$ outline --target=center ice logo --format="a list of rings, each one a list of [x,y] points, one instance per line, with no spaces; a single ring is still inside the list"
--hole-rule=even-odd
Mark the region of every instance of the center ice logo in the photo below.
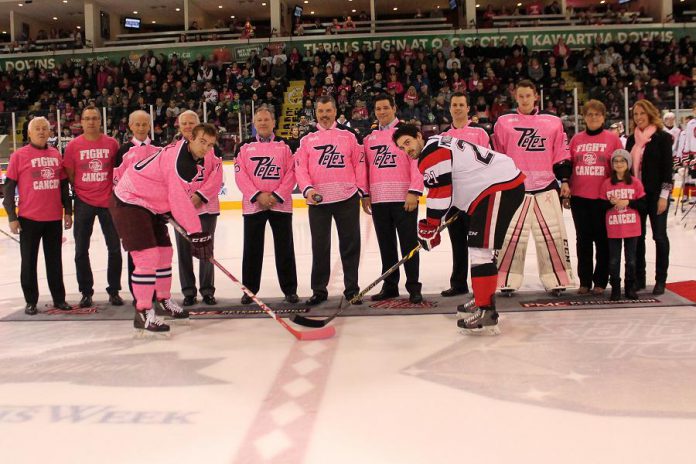
[[[329,145],[315,146],[314,149],[317,150],[322,150],[321,154],[318,161],[320,166],[324,166],[327,168],[341,168],[345,167],[344,155],[338,152],[336,146],[328,144]]]
[[[254,170],[254,176],[259,177],[263,179],[280,179],[280,166],[273,164],[274,157],[264,156],[259,156],[257,157],[251,157],[250,160],[256,162],[256,166]]]
[[[518,146],[525,149],[527,151],[536,152],[540,152],[545,150],[545,144],[546,138],[538,135],[538,130],[531,128],[513,128],[517,131],[521,133],[520,138],[518,142]]]
[[[371,146],[369,149],[376,150],[375,157],[373,163],[377,168],[393,168],[397,166],[396,159],[396,154],[390,153],[387,145],[378,145],[376,146]]]
[[[88,166],[89,170],[93,172],[98,172],[102,171],[103,166],[101,161],[97,159],[94,159],[89,161]]]

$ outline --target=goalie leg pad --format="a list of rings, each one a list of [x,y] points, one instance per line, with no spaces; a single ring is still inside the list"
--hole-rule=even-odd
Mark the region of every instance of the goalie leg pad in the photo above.
[[[498,287],[503,289],[516,290],[522,285],[526,252],[531,226],[531,221],[532,211],[534,204],[534,196],[530,194],[525,194],[524,199],[522,203],[515,213],[506,232],[505,239],[502,247],[497,254],[498,270]]]
[[[552,190],[536,194],[532,217],[532,231],[535,241],[539,274],[542,283],[547,291],[558,288],[565,288],[573,284],[569,250],[562,210],[557,192]]]

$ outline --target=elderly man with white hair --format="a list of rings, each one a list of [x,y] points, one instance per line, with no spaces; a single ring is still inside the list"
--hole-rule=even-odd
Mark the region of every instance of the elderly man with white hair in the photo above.
[[[39,294],[37,268],[39,246],[42,241],[48,284],[53,300],[54,307],[63,310],[71,310],[71,306],[65,302],[61,248],[63,227],[69,230],[72,226],[72,205],[68,191],[68,181],[64,171],[62,157],[56,148],[47,145],[50,130],[48,120],[43,117],[36,117],[30,121],[28,128],[29,144],[15,151],[10,158],[5,186],[3,204],[7,213],[11,231],[20,236],[21,269],[20,280],[26,303],[25,312],[28,316],[37,314],[37,306]],[[15,189],[19,192],[19,213],[15,202]]]
[[[217,219],[220,213],[220,208],[218,196],[222,185],[222,169],[221,152],[215,144],[215,148],[210,150],[203,159],[198,161],[201,166],[201,171],[204,177],[203,183],[200,189],[191,195],[191,202],[198,211],[203,232],[208,233],[214,237]],[[196,279],[193,269],[193,262],[190,245],[186,238],[177,233],[176,240],[180,280],[182,292],[184,296],[183,306],[191,306],[197,302],[196,295],[199,291],[205,304],[210,305],[218,304],[215,298],[214,275],[214,267],[209,261],[201,260],[199,264],[199,275],[198,290],[196,286]],[[188,110],[180,114],[178,120],[179,129],[182,137],[187,140],[191,141],[193,128],[201,123],[198,116],[194,111]]]

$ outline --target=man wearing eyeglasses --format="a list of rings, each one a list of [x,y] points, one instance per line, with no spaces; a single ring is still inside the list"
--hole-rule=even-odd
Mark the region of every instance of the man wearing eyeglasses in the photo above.
[[[98,219],[106,242],[108,253],[107,275],[109,303],[117,306],[124,305],[119,293],[121,286],[122,258],[119,239],[108,209],[113,188],[113,177],[114,159],[119,149],[119,144],[114,138],[104,135],[101,131],[102,123],[100,110],[93,106],[88,106],[82,111],[81,120],[84,133],[67,144],[64,155],[64,166],[75,195],[74,212],[75,263],[79,290],[82,294],[80,307],[85,308],[93,306],[94,282],[89,253],[91,238],[95,220]]]

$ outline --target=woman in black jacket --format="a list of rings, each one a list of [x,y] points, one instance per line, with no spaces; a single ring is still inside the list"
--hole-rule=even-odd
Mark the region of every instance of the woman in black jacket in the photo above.
[[[667,234],[667,212],[672,186],[672,136],[663,130],[663,125],[657,108],[647,100],[638,100],[632,110],[635,126],[634,133],[627,139],[626,148],[632,155],[633,174],[642,181],[646,194],[646,212],[641,214],[642,234],[638,241],[636,261],[636,289],[645,289],[646,268],[645,251],[646,218],[650,218],[652,233],[656,248],[656,262],[654,295],[664,294],[669,262],[669,242]]]

